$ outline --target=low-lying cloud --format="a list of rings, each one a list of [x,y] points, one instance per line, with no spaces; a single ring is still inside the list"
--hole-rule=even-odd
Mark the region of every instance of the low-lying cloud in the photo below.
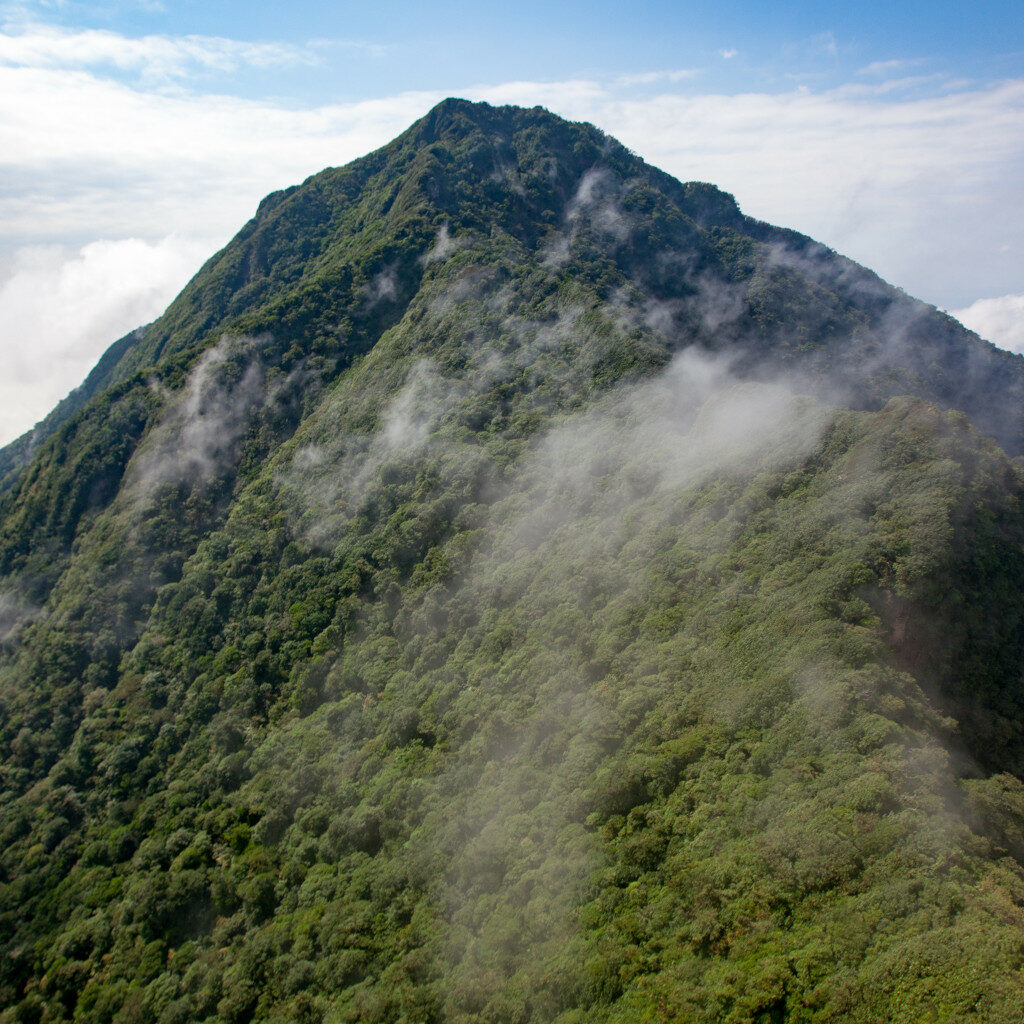
[[[798,396],[780,384],[744,384],[731,374],[728,360],[690,348],[676,356],[666,370],[653,379],[614,390],[605,401],[548,432],[518,477],[517,487],[529,498],[508,539],[512,547],[534,548],[556,528],[583,518],[587,526],[578,533],[611,544],[620,528],[635,529],[632,519],[645,501],[695,485],[711,474],[733,474],[769,470],[810,450],[833,415],[827,407]],[[587,550],[580,555],[585,563],[592,553]]]
[[[465,235],[453,236],[450,231],[448,223],[446,221],[438,230],[434,243],[423,257],[423,263],[427,265],[438,262],[442,262],[462,249],[472,244],[472,239]]]
[[[29,601],[14,588],[10,587],[0,587],[0,644],[6,643],[15,639],[23,626],[37,618],[42,614],[42,608]]]
[[[457,752],[439,786],[453,792],[452,812],[437,838],[448,866],[444,898],[449,911],[450,998],[457,1002],[465,991],[496,992],[516,973],[571,939],[578,925],[575,913],[587,875],[599,865],[596,846],[581,825],[580,800],[625,732],[593,679],[589,645],[615,607],[642,606],[652,565],[645,546],[665,529],[678,538],[686,527],[678,515],[677,501],[712,476],[750,475],[794,464],[816,444],[832,417],[831,411],[780,386],[739,384],[724,359],[690,349],[678,355],[664,372],[647,381],[619,386],[587,410],[557,421],[525,458],[488,513],[477,554],[438,608],[423,611],[424,621],[448,622],[454,661],[496,623],[523,642],[497,669],[469,676],[454,699],[481,714],[498,704],[508,725],[481,771],[476,737],[466,744],[477,770],[470,772]],[[568,746],[539,773],[532,769],[538,753],[554,735],[572,736]],[[526,679],[514,718],[508,713],[508,692],[499,681],[506,673]],[[507,943],[496,919],[515,915],[515,943]],[[479,891],[494,891],[496,911],[480,914]],[[520,887],[535,898],[499,902]]]
[[[217,345],[203,353],[182,389],[170,396],[156,426],[135,455],[126,473],[127,491],[134,499],[148,499],[161,484],[202,482],[210,480],[228,469],[233,461],[237,444],[249,426],[253,415],[265,397],[263,367],[250,339],[225,337]]]
[[[296,529],[310,544],[329,547],[353,518],[360,513],[378,481],[378,474],[388,463],[418,458],[432,443],[431,435],[445,414],[467,389],[463,382],[442,378],[428,359],[412,363],[401,387],[379,414],[377,429],[361,433],[341,431],[328,441],[306,444],[297,449],[288,466],[277,478],[286,506],[296,514]]]

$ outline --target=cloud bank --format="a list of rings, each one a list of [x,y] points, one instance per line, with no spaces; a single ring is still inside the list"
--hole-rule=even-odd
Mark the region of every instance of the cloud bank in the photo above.
[[[0,323],[3,334],[3,373],[0,377],[0,441],[10,440],[34,424],[87,375],[101,352],[111,343],[151,319],[175,296],[208,253],[199,243],[173,235],[153,243],[136,238],[96,241],[73,251],[57,246],[30,246],[19,250],[0,273]]]

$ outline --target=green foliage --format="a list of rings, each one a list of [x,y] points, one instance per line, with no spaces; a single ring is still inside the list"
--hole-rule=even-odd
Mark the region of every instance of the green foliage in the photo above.
[[[104,386],[42,442],[1,499],[0,568],[26,609],[0,650],[0,1021],[473,1021],[1018,1021],[1024,1011],[1024,737],[1019,714],[1024,663],[1024,476],[961,415],[891,395],[904,391],[977,413],[978,391],[1009,367],[998,394],[1015,395],[1021,371],[808,240],[748,220],[713,186],[669,180],[593,129],[534,112],[447,101],[384,150],[274,196],[156,322],[103,366]],[[725,349],[743,340],[736,364],[752,373],[764,353],[839,387],[854,382],[860,413],[792,402],[748,454],[711,404],[654,415],[644,386],[687,342]],[[775,392],[740,388],[719,399],[736,416]],[[898,318],[914,345],[878,351]],[[1019,419],[1007,418],[999,436],[1019,452]]]

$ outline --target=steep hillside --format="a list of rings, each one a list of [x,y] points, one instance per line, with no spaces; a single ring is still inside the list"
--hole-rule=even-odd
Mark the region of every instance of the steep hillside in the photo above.
[[[114,343],[86,382],[33,431],[0,453],[0,480],[101,390],[215,343],[223,333],[272,334],[274,363],[290,366],[298,360],[320,380],[331,379],[399,317],[430,265],[423,255],[475,242],[478,262],[483,241],[514,244],[517,262],[558,265],[562,276],[587,277],[605,302],[628,285],[648,325],[676,346],[691,343],[742,351],[753,368],[761,359],[799,370],[825,389],[841,383],[846,400],[868,405],[905,392],[961,409],[1015,454],[1024,451],[1021,408],[1024,361],[979,340],[956,321],[886,285],[876,275],[797,233],[743,217],[731,196],[704,182],[681,183],[645,163],[592,125],[568,123],[540,108],[495,107],[453,99],[445,101],[385,148],[342,168],[327,169],[295,187],[270,195],[234,240],[210,260],[157,322]]]
[[[0,886],[0,1021],[750,1021],[1018,1021],[1024,1011],[1024,474],[1013,456],[1024,451],[1024,364],[806,238],[747,219],[712,185],[676,183],[597,131],[544,113],[447,101],[383,150],[272,197],[157,321],[108,354],[77,408],[13,452],[0,514]]]

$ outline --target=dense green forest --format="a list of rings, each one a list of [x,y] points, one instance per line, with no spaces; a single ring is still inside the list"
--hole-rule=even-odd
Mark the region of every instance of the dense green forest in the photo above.
[[[116,343],[82,387],[0,458],[0,1022],[606,1022],[1020,1021],[1024,1010],[1024,362],[805,237],[749,219],[713,185],[675,182],[592,127],[531,110],[447,100],[383,150],[273,196],[156,321]]]

